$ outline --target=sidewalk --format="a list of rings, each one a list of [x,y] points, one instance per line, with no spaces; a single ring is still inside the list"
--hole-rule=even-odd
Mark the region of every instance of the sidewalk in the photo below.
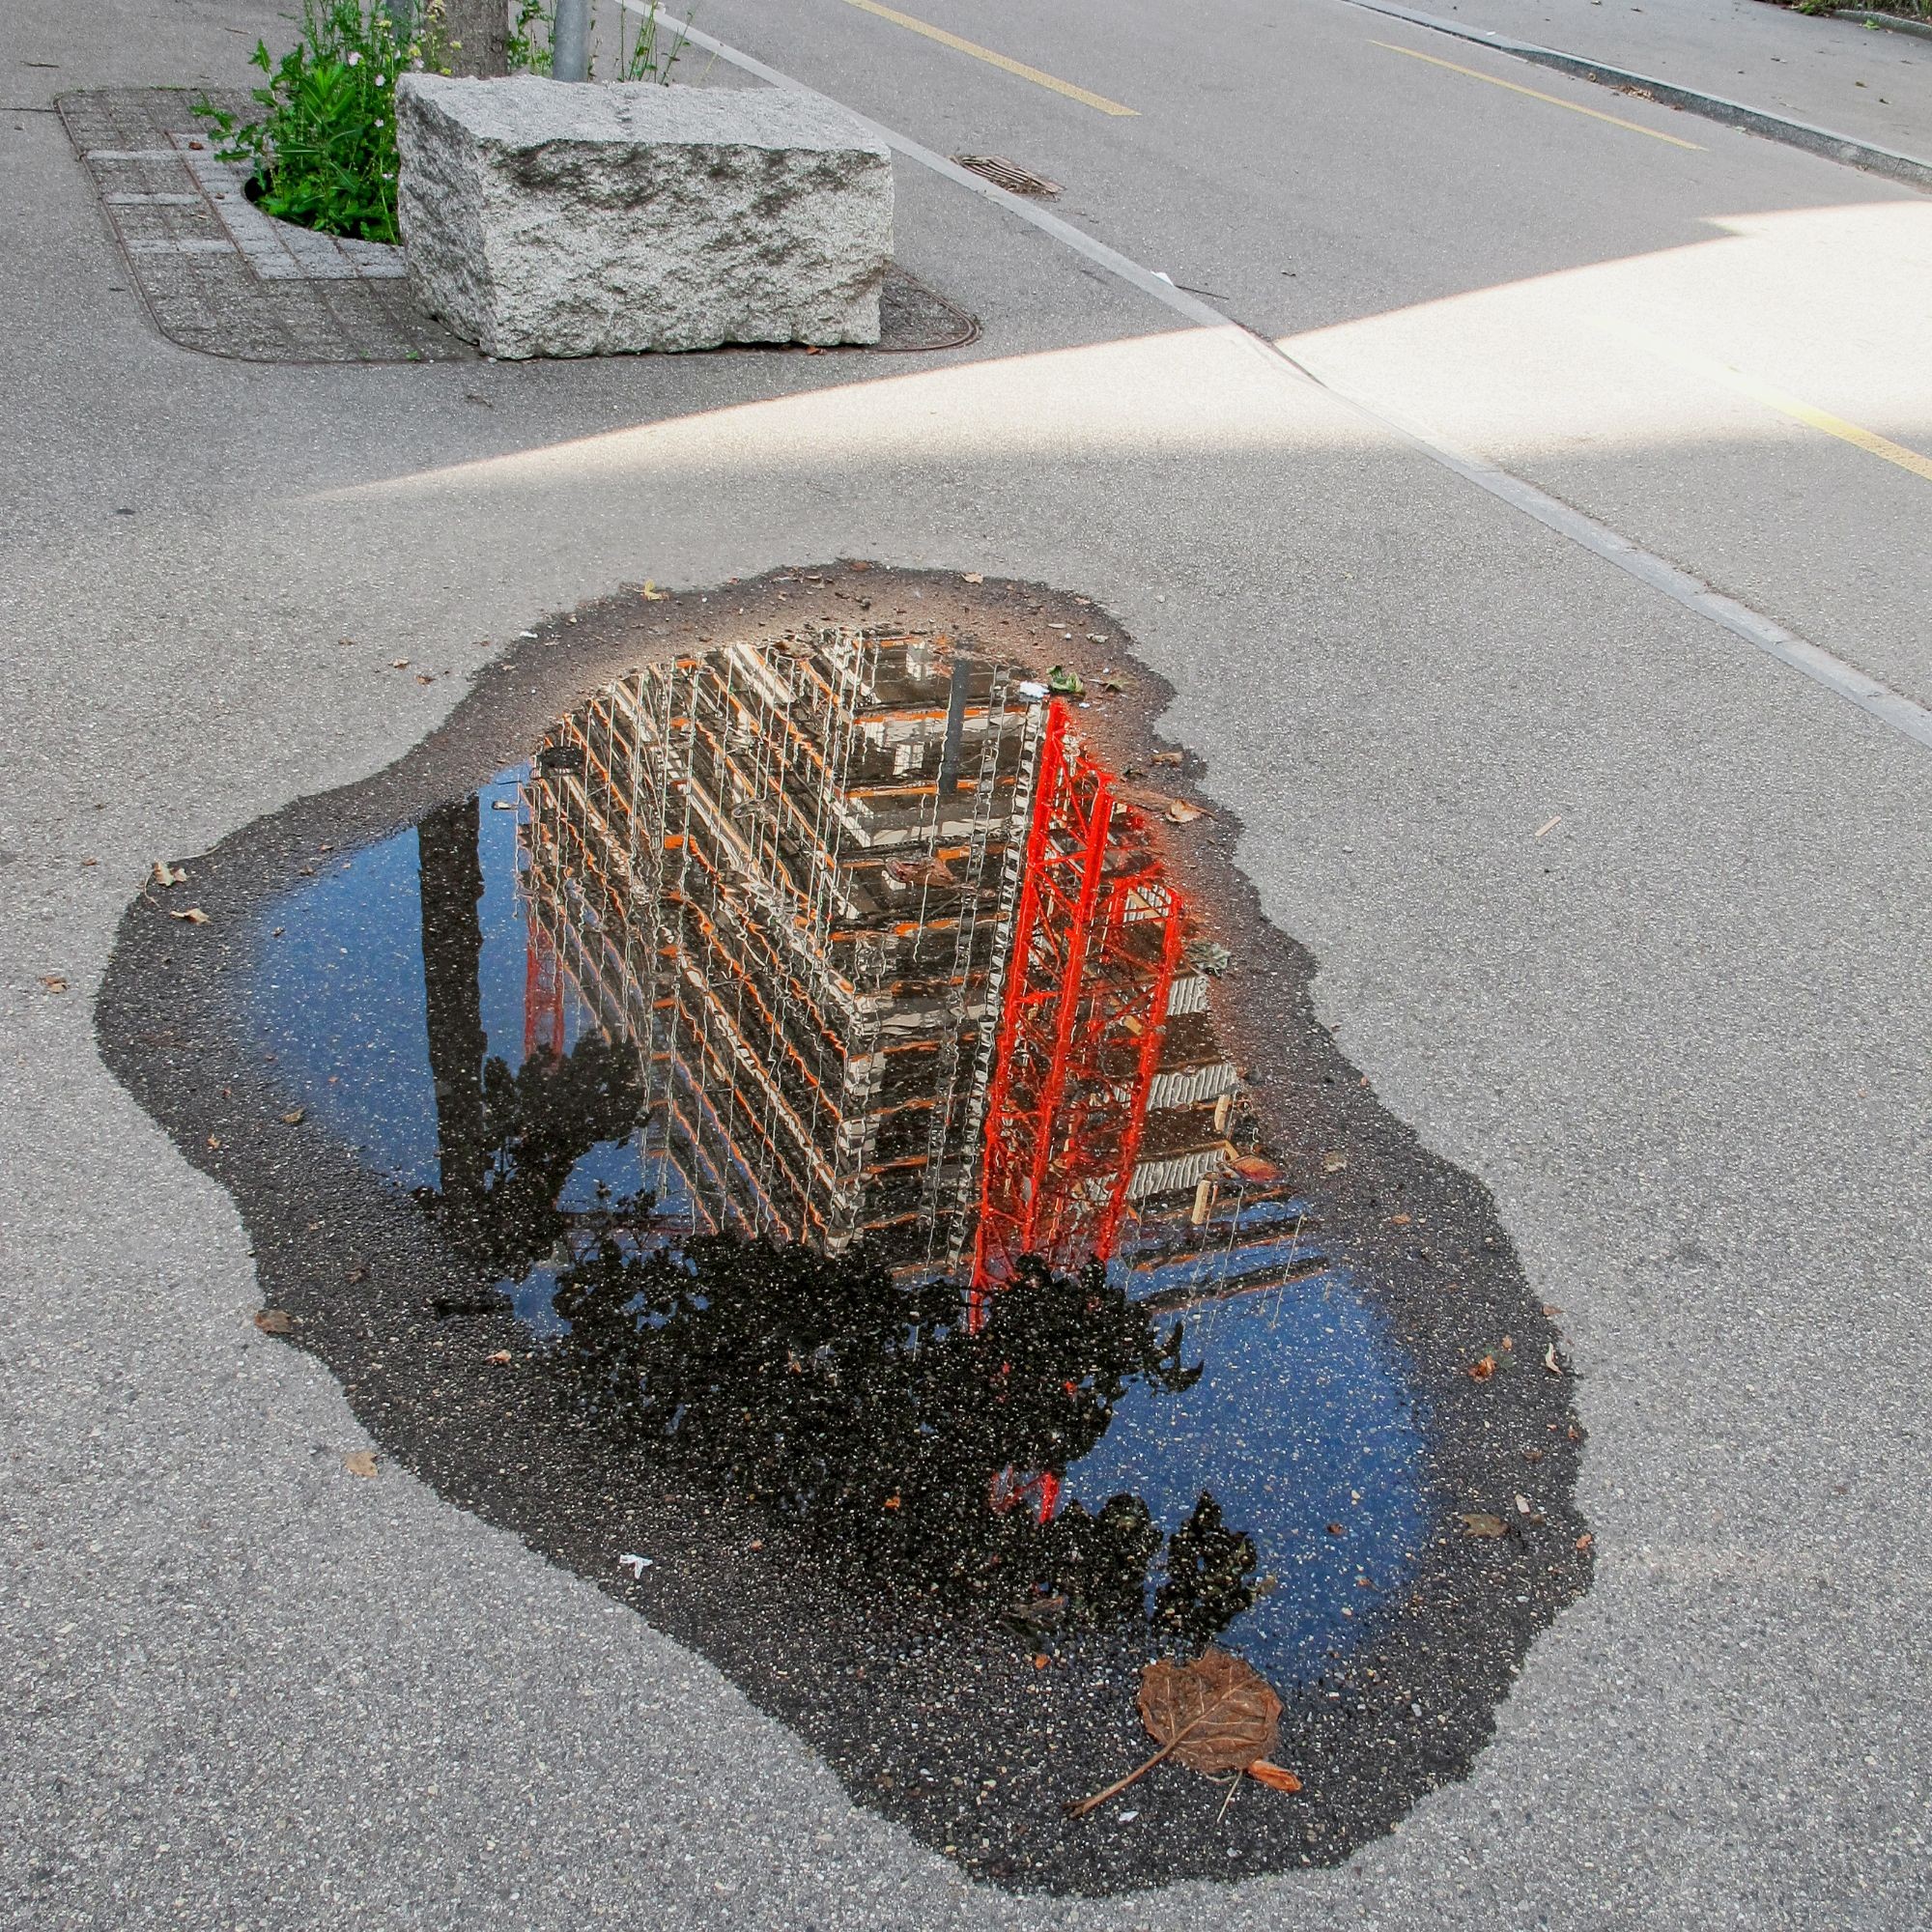
[[[1932,39],[1838,18],[1809,16],[1759,0],[1405,0],[1403,4],[1470,28],[1500,34],[1725,99],[1924,159],[1932,159]]]

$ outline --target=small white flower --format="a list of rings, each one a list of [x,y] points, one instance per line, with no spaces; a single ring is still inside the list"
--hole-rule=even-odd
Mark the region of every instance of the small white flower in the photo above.
[[[381,118],[377,118],[374,122],[375,128],[380,128],[384,125]]]
[[[351,67],[358,65],[361,58],[360,52],[356,50],[351,50],[346,57],[346,64]]]
[[[380,87],[384,86],[386,80],[386,76],[379,72],[375,76],[374,84]]]

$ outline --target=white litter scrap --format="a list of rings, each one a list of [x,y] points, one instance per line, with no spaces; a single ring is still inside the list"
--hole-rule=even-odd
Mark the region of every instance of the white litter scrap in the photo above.
[[[619,1566],[630,1570],[635,1578],[640,1578],[645,1570],[654,1567],[652,1559],[645,1555],[634,1552],[628,1552],[616,1559]]]

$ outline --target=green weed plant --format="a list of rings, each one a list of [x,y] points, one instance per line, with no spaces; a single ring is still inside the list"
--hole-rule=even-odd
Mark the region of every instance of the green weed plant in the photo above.
[[[393,92],[398,76],[412,71],[449,71],[440,0],[426,0],[407,36],[384,0],[303,0],[297,44],[277,61],[260,40],[251,60],[270,79],[251,94],[265,113],[253,121],[202,100],[192,109],[216,131],[220,159],[252,165],[251,194],[265,213],[284,220],[345,238],[395,244],[399,240],[396,216],[397,150]],[[667,83],[687,43],[683,29],[662,37],[656,0],[628,34],[619,19],[619,79]],[[513,71],[549,75],[554,0],[522,0],[508,37],[508,64]]]
[[[299,38],[277,62],[259,40],[251,62],[270,78],[252,94],[266,115],[250,122],[203,100],[193,108],[220,136],[219,157],[232,163],[253,162],[253,196],[266,213],[340,237],[395,243],[397,157],[393,90],[398,75],[425,64],[422,39],[404,42],[382,0],[303,0]]]

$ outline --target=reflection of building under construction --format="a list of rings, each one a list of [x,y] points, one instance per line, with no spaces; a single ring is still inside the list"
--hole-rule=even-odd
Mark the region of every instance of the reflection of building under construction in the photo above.
[[[1182,962],[1183,910],[1138,814],[1115,799],[1113,779],[1079,747],[1066,703],[941,639],[813,630],[782,642],[733,643],[630,675],[554,728],[524,792],[521,834],[529,939],[526,1050],[560,1045],[566,982],[598,1026],[636,1044],[645,1070],[645,1174],[675,1221],[843,1246],[865,1233],[899,1264],[971,1265],[977,1286],[997,1287],[1026,1251],[1066,1265],[1129,1245],[1141,1269],[1171,1270],[1222,1237],[1227,1188],[1272,1195],[1267,1169],[1230,1142],[1236,1075],[1216,1042],[1201,976]]]

